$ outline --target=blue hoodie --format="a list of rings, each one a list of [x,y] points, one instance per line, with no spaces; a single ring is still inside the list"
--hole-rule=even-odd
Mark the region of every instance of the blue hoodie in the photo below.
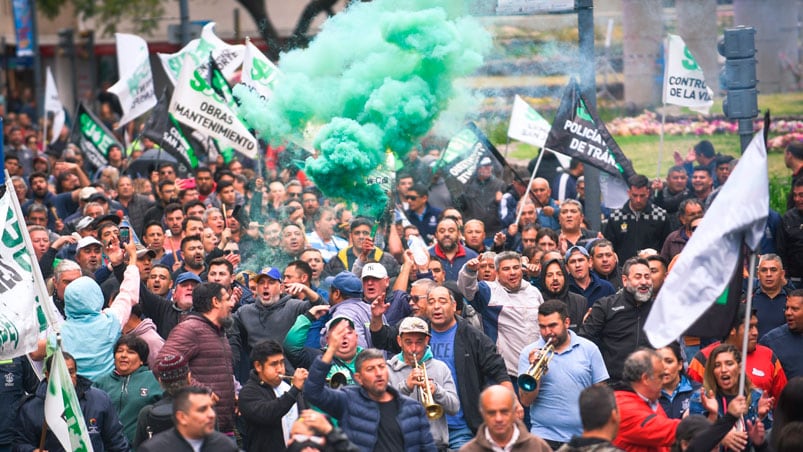
[[[125,276],[120,288],[120,292],[110,307],[102,311],[104,299],[99,285],[89,277],[81,277],[70,283],[65,290],[65,311],[67,319],[61,326],[61,334],[63,349],[75,357],[77,367],[81,375],[93,381],[99,377],[111,373],[114,366],[114,346],[121,334],[123,324],[127,322],[132,304],[138,301],[139,272],[136,266],[130,264],[125,271]],[[55,347],[55,337],[51,334],[50,345]]]

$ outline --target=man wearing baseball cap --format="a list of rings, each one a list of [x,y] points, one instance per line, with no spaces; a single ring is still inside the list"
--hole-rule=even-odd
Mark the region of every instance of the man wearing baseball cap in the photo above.
[[[363,288],[363,283],[354,273],[347,271],[342,271],[334,277],[326,278],[330,283],[330,315],[334,318],[340,316],[350,319],[353,323],[358,336],[358,344],[362,347],[367,348],[371,346],[370,333],[366,325],[370,324],[371,316],[371,306],[362,300]]]
[[[611,283],[604,280],[595,274],[591,269],[591,263],[589,254],[585,247],[581,246],[573,246],[567,250],[565,257],[565,261],[567,269],[571,277],[569,280],[569,290],[585,297],[588,303],[588,309],[599,299],[606,296],[614,294],[616,291]]]
[[[430,428],[438,450],[448,449],[449,435],[446,414],[457,415],[460,408],[456,387],[449,368],[445,363],[434,358],[429,347],[430,334],[427,322],[418,317],[407,317],[400,322],[397,340],[402,352],[388,360],[390,384],[402,394],[415,399],[422,403],[426,402],[426,393],[431,394],[433,403],[441,407],[443,414],[436,419],[430,419]],[[427,410],[436,410],[435,406],[428,407],[424,405]],[[424,380],[424,374],[428,379]]]
[[[298,316],[306,312],[314,305],[321,304],[319,299],[314,303],[309,301],[296,299],[291,295],[281,295],[282,286],[281,282],[282,276],[280,270],[274,267],[264,267],[256,277],[257,287],[257,302],[241,306],[233,315],[234,324],[230,331],[229,341],[233,352],[235,368],[242,377],[242,370],[240,365],[241,357],[250,352],[256,344],[269,339],[282,343]]]
[[[151,292],[144,283],[140,285],[140,304],[144,315],[153,320],[161,337],[166,339],[171,331],[192,308],[192,292],[202,281],[198,276],[190,272],[185,272],[178,275],[175,281],[171,294],[166,298]]]

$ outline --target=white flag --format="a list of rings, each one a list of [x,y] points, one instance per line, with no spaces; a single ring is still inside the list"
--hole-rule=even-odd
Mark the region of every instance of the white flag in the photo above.
[[[241,74],[241,84],[243,85],[266,101],[271,97],[279,70],[248,38],[245,45],[245,54]]]
[[[703,71],[690,51],[680,36],[669,34],[665,46],[666,52],[663,94],[663,103],[687,107],[702,114],[708,114],[713,102],[713,91],[706,85]]]
[[[118,67],[120,80],[107,90],[115,94],[119,99],[123,114],[119,121],[118,126],[122,126],[153,108],[158,101],[155,93],[147,43],[139,36],[129,34],[115,33],[118,59]]]
[[[542,148],[544,147],[548,135],[551,127],[550,123],[528,104],[518,95],[515,96],[508,131],[508,137]]]
[[[206,74],[210,52],[219,68],[226,78],[230,78],[243,62],[245,51],[245,45],[229,45],[214,34],[215,22],[210,22],[203,27],[200,38],[191,41],[176,54],[158,54],[168,78],[175,85],[186,62],[185,57],[190,56],[190,64],[193,69],[201,67],[201,75]]]
[[[676,339],[698,319],[725,290],[736,267],[740,249],[743,242],[753,251],[757,248],[763,235],[769,208],[767,157],[762,132],[758,132],[753,139],[726,183],[708,210],[667,277],[646,321],[644,329],[652,345],[658,349]]]
[[[218,95],[198,69],[193,69],[190,57],[186,56],[186,62],[177,82],[169,107],[169,111],[176,120],[190,127],[230,145],[233,149],[252,159],[256,158],[258,146],[256,138],[252,135],[223,98]]]
[[[32,259],[26,248],[23,235],[24,225],[17,216],[13,204],[14,190],[7,190],[0,200],[0,220],[3,224],[0,234],[0,359],[10,359],[36,350],[39,328],[34,287],[33,265],[38,265],[38,262]],[[7,181],[6,188],[11,185]]]
[[[63,355],[59,346],[52,356],[52,362],[48,375],[48,386],[45,401],[45,418],[48,427],[66,450],[75,451],[85,451],[92,452],[93,448],[88,433],[77,395]]]
[[[59,97],[57,87],[50,67],[48,65],[46,72],[45,102],[45,106],[44,110],[46,115],[51,112],[53,113],[52,129],[51,144],[57,140],[65,122],[65,114],[62,102]]]

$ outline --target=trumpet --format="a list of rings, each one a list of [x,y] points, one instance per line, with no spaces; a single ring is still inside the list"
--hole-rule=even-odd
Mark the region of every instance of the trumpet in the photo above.
[[[551,336],[546,342],[544,347],[540,350],[536,356],[535,362],[531,365],[527,372],[518,376],[518,386],[523,390],[529,392],[534,391],[537,387],[539,381],[547,371],[549,363],[554,355],[555,351],[554,350],[553,338]]]
[[[331,389],[337,389],[348,384],[348,377],[347,373],[343,371],[335,372],[331,377],[326,380]]]
[[[418,380],[425,383],[424,387],[420,389],[422,401],[421,401],[424,406],[427,417],[430,421],[433,421],[441,418],[444,414],[444,410],[442,406],[434,401],[434,398],[429,385],[429,380],[425,364],[419,364],[416,355],[413,353],[413,360],[415,364],[415,368],[420,368],[424,375]]]
[[[294,376],[292,375],[281,375],[280,373],[279,378],[281,379],[289,382],[293,380]]]

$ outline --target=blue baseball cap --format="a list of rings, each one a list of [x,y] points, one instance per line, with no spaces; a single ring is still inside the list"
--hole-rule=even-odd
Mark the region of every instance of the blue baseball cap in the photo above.
[[[199,276],[191,272],[183,272],[176,278],[175,285],[177,286],[184,282],[193,281],[200,284],[202,281]]]
[[[277,268],[273,267],[265,267],[257,274],[256,279],[258,280],[261,276],[266,276],[278,281],[281,281],[282,277],[281,272]]]
[[[353,273],[348,271],[344,271],[333,277],[327,278],[327,282],[329,282],[330,287],[336,289],[341,292],[348,295],[354,295],[359,296],[362,292],[363,289],[361,280]]]
[[[568,261],[571,256],[574,252],[578,252],[582,254],[584,256],[589,258],[589,254],[585,247],[584,247],[576,245],[568,249],[564,257],[565,261]]]

